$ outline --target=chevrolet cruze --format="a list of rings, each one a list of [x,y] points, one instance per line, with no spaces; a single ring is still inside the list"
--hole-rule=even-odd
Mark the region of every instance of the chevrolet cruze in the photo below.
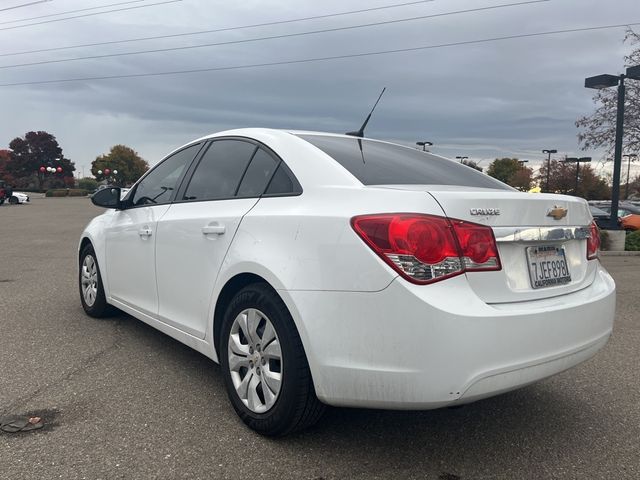
[[[92,220],[83,233],[79,244],[79,289],[83,309],[94,318],[108,315],[115,306],[220,363],[230,402],[245,424],[264,435],[283,435],[314,423],[326,405],[394,409],[429,409],[470,402],[527,385],[567,369],[593,356],[607,341],[612,331],[615,303],[615,283],[598,261],[599,235],[584,199],[559,195],[522,193],[465,165],[411,148],[386,142],[334,134],[263,129],[239,129],[200,138],[174,151],[143,176],[121,200],[119,188],[102,189],[91,200],[108,211]]]

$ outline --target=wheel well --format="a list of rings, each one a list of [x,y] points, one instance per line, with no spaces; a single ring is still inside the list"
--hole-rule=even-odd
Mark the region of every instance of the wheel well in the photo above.
[[[263,283],[271,286],[266,280],[258,275],[249,273],[243,273],[237,275],[229,280],[222,289],[218,297],[214,313],[213,334],[214,332],[214,347],[218,352],[219,341],[223,320],[223,316],[229,303],[237,293],[247,285],[255,283]]]
[[[80,257],[82,253],[83,250],[86,246],[91,244],[91,242],[88,237],[84,237],[81,242],[78,254],[78,258],[79,264],[82,260]]]

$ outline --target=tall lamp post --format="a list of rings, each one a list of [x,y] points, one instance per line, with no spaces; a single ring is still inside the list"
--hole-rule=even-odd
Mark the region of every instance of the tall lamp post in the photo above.
[[[459,163],[463,163],[463,159],[464,160],[468,159],[468,156],[456,156],[456,159],[460,160],[459,161]]]
[[[619,229],[617,218],[620,190],[620,176],[622,157],[625,98],[625,78],[640,80],[640,65],[626,68],[626,74],[616,75],[606,74],[585,78],[585,87],[592,89],[602,89],[617,86],[617,108],[616,129],[614,155],[614,164],[611,207],[611,214],[609,222],[609,228],[615,230]]]
[[[541,152],[548,155],[547,162],[546,183],[546,191],[549,192],[550,178],[550,164],[551,154],[553,154],[557,153],[557,149],[545,149]]]
[[[590,157],[582,157],[578,158],[574,157],[569,157],[562,161],[564,163],[576,163],[576,178],[575,182],[574,195],[577,196],[578,187],[579,181],[579,167],[580,163],[587,163],[591,162],[592,158]]]
[[[627,154],[622,157],[626,157],[628,161],[628,165],[626,181],[625,194],[625,200],[627,200],[629,195],[629,185],[630,169],[630,165],[631,161],[635,161],[636,157],[637,159],[637,154]]]
[[[420,141],[416,142],[416,145],[424,147],[421,149],[424,151],[429,151],[425,148],[428,147],[433,146],[433,143],[429,141]]]

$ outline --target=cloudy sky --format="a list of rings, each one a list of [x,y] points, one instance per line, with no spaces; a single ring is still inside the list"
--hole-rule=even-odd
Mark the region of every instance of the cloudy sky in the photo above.
[[[383,86],[388,88],[367,130],[367,136],[409,143],[425,139],[435,143],[431,151],[450,157],[465,155],[487,166],[495,156],[513,156],[539,163],[544,148],[557,148],[561,154],[595,155],[599,152],[578,152],[575,119],[593,109],[590,91],[582,88],[585,76],[622,72],[623,57],[629,48],[622,43],[625,27],[482,42],[490,38],[640,22],[639,0],[556,0],[529,2],[510,0],[436,0],[419,2],[406,0],[247,0],[240,2],[209,0],[0,0],[0,149],[29,130],[46,130],[56,136],[66,155],[87,173],[92,160],[118,142],[133,147],[152,165],[172,149],[199,136],[229,128],[257,126],[342,132],[358,128]],[[74,48],[63,47],[205,31],[224,30],[202,34]],[[148,76],[131,75],[204,69],[194,73]],[[113,56],[107,55],[176,48],[180,50]],[[347,58],[291,63],[286,62],[338,56]],[[406,50],[394,53],[354,56],[391,50]],[[392,7],[341,15],[333,15],[379,7]],[[128,78],[85,79],[124,75]],[[33,84],[79,78],[84,80]],[[282,23],[286,21],[320,16],[325,17]],[[20,53],[53,48],[46,52]],[[220,45],[182,48],[215,43]]]

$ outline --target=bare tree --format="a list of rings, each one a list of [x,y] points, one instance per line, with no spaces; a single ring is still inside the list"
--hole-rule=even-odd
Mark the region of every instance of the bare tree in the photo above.
[[[581,117],[575,122],[579,130],[578,139],[582,150],[586,150],[604,148],[607,154],[611,155],[614,149],[615,138],[617,103],[617,92],[615,88],[597,90],[593,98],[597,109],[590,115]],[[640,81],[631,80],[626,82],[626,94],[623,147],[623,151],[635,153],[640,151]],[[632,52],[625,57],[625,67],[640,65],[640,35],[629,29],[626,33],[624,41],[632,46]]]

